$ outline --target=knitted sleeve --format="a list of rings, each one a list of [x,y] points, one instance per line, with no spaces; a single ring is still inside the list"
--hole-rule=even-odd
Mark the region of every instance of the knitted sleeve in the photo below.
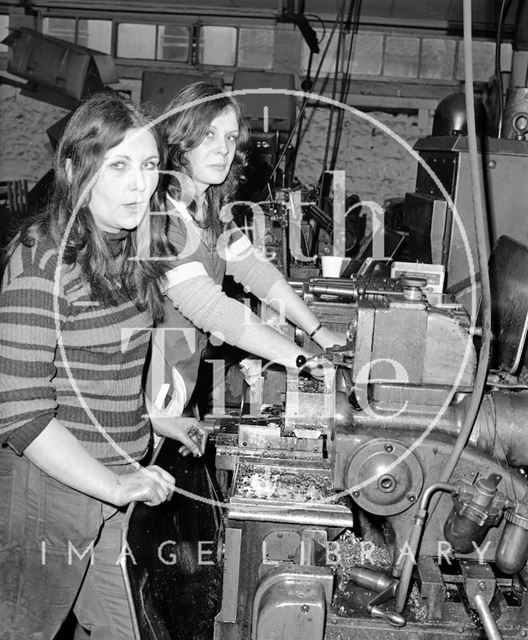
[[[166,294],[172,302],[175,307],[197,327],[223,341],[235,346],[239,344],[241,338],[245,331],[250,325],[261,324],[260,319],[243,304],[232,298],[228,297],[207,273],[201,263],[194,262],[182,265],[173,269],[166,274],[167,280]]]
[[[264,256],[260,255],[248,238],[238,228],[233,232],[234,239],[225,250],[226,273],[230,275],[247,290],[262,300],[266,299],[269,291],[276,282],[285,279],[280,271]]]
[[[50,261],[50,255],[43,255],[27,247],[19,246],[13,255],[6,271],[0,294],[0,396],[0,442],[7,442],[19,453],[44,429],[55,414],[57,405],[52,381],[55,375],[54,355],[57,348],[57,327],[61,326],[67,311],[67,301],[55,291],[53,266]]]

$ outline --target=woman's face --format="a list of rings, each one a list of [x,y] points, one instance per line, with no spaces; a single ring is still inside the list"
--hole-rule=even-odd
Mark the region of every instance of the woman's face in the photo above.
[[[186,154],[187,164],[190,175],[194,183],[197,197],[202,196],[209,186],[223,183],[228,174],[236,152],[239,129],[237,117],[233,108],[228,107],[211,121],[200,144]]]
[[[108,232],[116,232],[124,229],[131,230],[139,224],[149,209],[149,203],[158,183],[159,154],[155,138],[150,131],[142,129],[129,129],[120,144],[107,151],[104,157],[102,165],[90,194],[89,207],[97,226],[102,230]]]

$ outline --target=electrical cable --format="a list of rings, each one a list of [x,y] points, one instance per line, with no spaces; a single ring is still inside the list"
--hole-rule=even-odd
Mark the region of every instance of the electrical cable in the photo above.
[[[278,159],[277,159],[269,177],[268,182],[271,183],[286,153],[296,131],[297,129],[299,135],[298,125],[302,118],[309,100],[309,97],[304,97],[295,121],[289,133],[288,138]],[[314,86],[319,77],[320,73],[328,52],[329,46],[333,38],[334,33],[338,23],[340,14],[344,11],[346,0],[342,0],[339,8],[330,34],[316,71],[314,79]]]
[[[500,59],[501,53],[501,46],[503,22],[509,8],[511,0],[502,0],[499,16],[497,30],[495,56],[495,75],[497,79],[497,95],[498,107],[498,131],[497,136],[500,140],[502,136],[502,132],[504,109],[503,86],[501,70],[501,63]]]
[[[323,204],[326,194],[325,182],[324,177],[327,171],[327,163],[330,146],[330,141],[332,133],[337,87],[340,65],[341,50],[344,37],[344,10],[340,16],[338,33],[334,71],[334,76],[332,86],[332,95],[331,93],[332,102],[330,106],[329,118],[323,156],[318,203],[319,208],[323,209]]]
[[[359,19],[361,8],[361,0],[354,0],[351,6],[354,10],[354,16],[352,20],[352,25],[350,31],[350,40],[348,50],[346,68],[344,72],[339,101],[342,104],[346,104],[351,84],[351,77],[350,70],[355,40],[359,25]],[[345,112],[342,108],[338,114],[336,126],[336,134],[334,140],[332,156],[329,169],[334,170],[337,163],[337,159],[341,140]]]

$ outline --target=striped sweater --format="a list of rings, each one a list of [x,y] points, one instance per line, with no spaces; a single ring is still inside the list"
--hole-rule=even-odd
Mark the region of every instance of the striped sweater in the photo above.
[[[121,464],[142,458],[147,450],[150,437],[150,425],[145,413],[141,383],[152,323],[150,313],[140,311],[125,295],[121,295],[116,305],[106,305],[91,299],[88,285],[82,280],[78,266],[58,265],[58,253],[47,239],[41,239],[32,247],[18,246],[7,267],[0,292],[0,443],[9,445],[19,454],[47,425],[54,417],[73,433],[93,456],[105,464]]]

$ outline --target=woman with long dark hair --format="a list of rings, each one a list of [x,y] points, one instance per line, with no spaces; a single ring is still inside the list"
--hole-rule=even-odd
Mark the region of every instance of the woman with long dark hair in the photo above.
[[[255,249],[248,238],[233,222],[230,207],[246,162],[245,151],[249,134],[239,103],[215,84],[198,82],[185,87],[167,106],[163,123],[168,151],[168,172],[163,183],[168,215],[168,238],[175,248],[178,260],[166,276],[165,320],[155,334],[150,382],[158,407],[165,407],[167,396],[182,395],[188,400],[195,385],[200,359],[207,343],[207,333],[227,343],[294,370],[311,355],[250,312],[245,305],[222,292],[223,274],[228,273],[247,290],[265,302],[307,333],[322,348],[344,343],[344,339],[325,328],[277,269]],[[311,367],[311,372],[316,375],[318,370]]]
[[[157,466],[143,467],[151,447],[151,425],[143,404],[142,375],[153,322],[163,318],[159,281],[161,263],[155,259],[169,256],[162,216],[150,215],[158,182],[162,148],[148,118],[128,100],[107,92],[92,96],[76,110],[67,125],[56,152],[54,193],[47,209],[25,224],[9,246],[0,296],[0,611],[1,637],[52,640],[72,606],[81,625],[91,631],[91,640],[111,638],[129,640],[134,636],[133,622],[119,565],[123,508],[134,500],[157,506],[171,495],[175,479]],[[170,428],[165,424],[162,433],[176,438],[197,455],[198,425],[174,420]]]

